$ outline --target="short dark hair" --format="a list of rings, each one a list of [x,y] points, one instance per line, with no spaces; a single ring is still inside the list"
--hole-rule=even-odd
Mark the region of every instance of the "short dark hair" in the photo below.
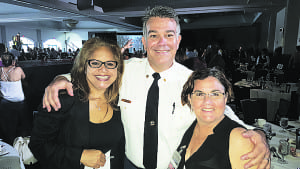
[[[14,57],[12,53],[6,52],[2,54],[1,55],[2,64],[6,67],[10,66],[11,64],[12,66],[12,62]]]
[[[209,77],[213,77],[219,80],[219,81],[223,86],[225,90],[225,94],[226,94],[228,99],[226,100],[228,101],[234,98],[232,86],[228,79],[226,77],[223,72],[215,68],[208,68],[200,70],[199,70],[192,73],[185,84],[184,83],[183,89],[181,95],[181,101],[183,105],[187,104],[191,109],[191,105],[188,98],[192,93],[194,89],[194,86],[195,80],[203,80]]]
[[[179,36],[180,34],[180,26],[179,19],[176,12],[173,8],[165,6],[157,6],[151,9],[150,8],[146,9],[146,13],[144,17],[143,18],[143,35],[146,39],[147,37],[148,32],[147,27],[147,23],[149,19],[153,17],[166,18],[174,19],[176,23],[177,26],[176,31],[176,35]]]

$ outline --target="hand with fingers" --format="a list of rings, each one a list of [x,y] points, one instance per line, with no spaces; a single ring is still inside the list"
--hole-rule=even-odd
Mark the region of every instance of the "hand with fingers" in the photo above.
[[[133,39],[131,39],[127,41],[125,45],[121,48],[121,52],[122,54],[125,50],[126,49],[132,48],[133,46]]]
[[[246,160],[250,159],[248,163],[245,164],[244,168],[246,169],[251,167],[255,165],[258,165],[258,169],[270,169],[270,153],[269,146],[267,142],[265,134],[261,131],[257,130],[256,131],[252,130],[249,130],[243,133],[243,137],[247,138],[251,139],[250,140],[254,145],[254,147],[252,151],[242,156],[241,159]]]
[[[80,162],[81,163],[85,166],[91,167],[94,168],[99,168],[104,166],[106,161],[105,154],[100,151],[101,150],[89,149],[85,149],[82,153],[82,154]]]
[[[72,96],[73,96],[73,92],[72,83],[68,81],[65,77],[61,76],[57,76],[49,85],[45,90],[45,92],[43,98],[43,108],[47,108],[48,112],[52,111],[51,110],[51,105],[55,110],[56,111],[61,108],[60,102],[58,96],[59,90],[64,89],[66,89],[69,95]]]

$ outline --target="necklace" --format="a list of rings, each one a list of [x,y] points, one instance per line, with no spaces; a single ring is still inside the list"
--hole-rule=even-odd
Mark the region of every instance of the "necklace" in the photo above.
[[[101,109],[102,108],[95,103],[96,108],[100,111]]]
[[[103,118],[101,119],[104,120],[107,115],[108,111],[108,103],[107,105],[107,109],[105,114]],[[95,103],[96,108],[100,111],[101,109],[101,107],[96,104]]]

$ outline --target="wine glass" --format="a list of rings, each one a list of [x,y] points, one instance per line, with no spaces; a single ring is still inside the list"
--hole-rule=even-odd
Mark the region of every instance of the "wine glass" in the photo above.
[[[278,131],[282,133],[287,131],[284,130],[288,127],[288,118],[284,117],[283,116],[280,120],[280,125],[283,129],[283,130]]]
[[[285,159],[284,161],[284,156],[289,154],[289,142],[286,140],[280,140],[279,142],[278,153],[282,155],[282,156],[281,160],[279,157],[278,162],[281,164],[288,164],[288,163]]]

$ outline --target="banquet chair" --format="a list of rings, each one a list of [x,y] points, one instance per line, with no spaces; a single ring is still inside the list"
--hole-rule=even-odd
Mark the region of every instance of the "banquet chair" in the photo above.
[[[267,99],[265,98],[252,98],[250,99],[243,99],[239,102],[241,102],[241,107],[243,114],[244,119],[243,120],[245,123],[251,125],[255,123],[255,119],[261,118],[266,119],[267,119]]]
[[[280,98],[279,106],[277,110],[274,118],[276,118],[272,121],[276,122],[274,121],[280,121],[280,118],[283,117],[287,117],[288,115],[289,110],[290,106],[290,101],[286,100],[287,99]]]
[[[21,169],[21,165],[19,157],[15,156],[2,156],[0,159],[0,169]]]
[[[246,72],[247,74],[247,81],[250,80],[248,81],[253,81],[255,76],[255,72],[253,71],[248,71]]]
[[[236,101],[234,101],[236,105],[236,110],[238,111],[242,111],[241,108],[241,100],[245,99],[250,98],[250,89],[249,87],[237,86],[234,85],[233,88],[234,96],[234,100]]]
[[[299,110],[300,112],[300,106],[299,108],[300,104],[299,106],[300,102],[300,99],[299,101],[300,96],[297,91],[291,91],[291,100],[289,110],[287,116],[290,120],[298,120],[298,119],[300,115]]]
[[[262,77],[266,77],[266,76],[268,72],[268,71],[263,69],[259,69],[255,71],[255,78],[254,79],[256,80]]]

